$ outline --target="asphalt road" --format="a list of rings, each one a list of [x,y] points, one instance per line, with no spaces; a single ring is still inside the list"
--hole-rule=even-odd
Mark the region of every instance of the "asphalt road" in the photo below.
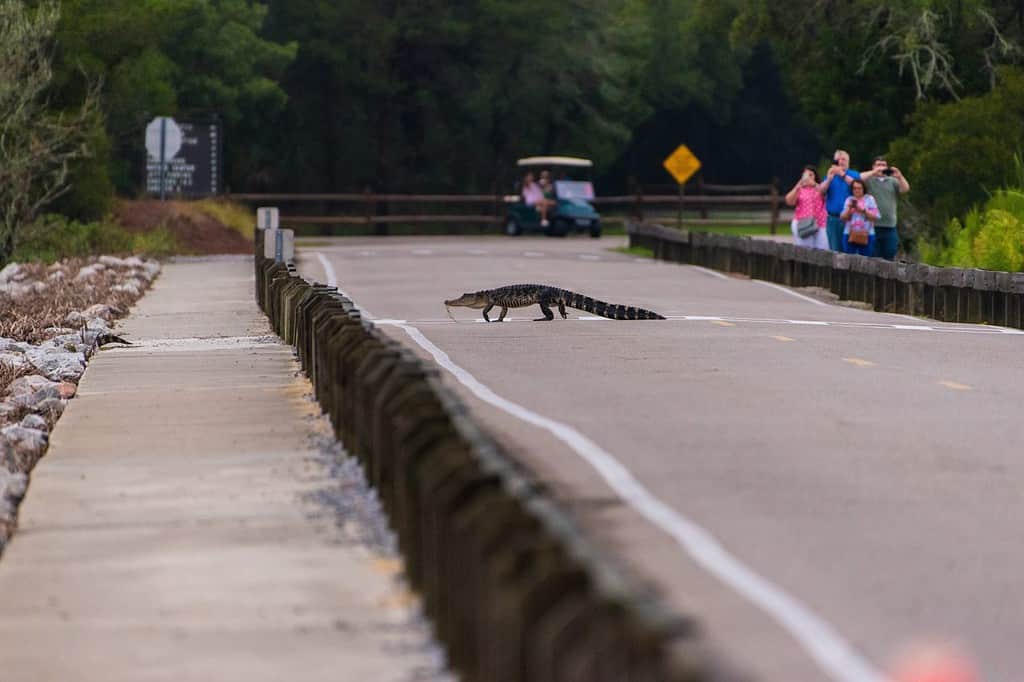
[[[877,680],[901,651],[921,642],[953,643],[977,662],[985,680],[1017,680],[1024,670],[1024,550],[1020,521],[1024,516],[1024,436],[1016,414],[1024,400],[1021,363],[1024,335],[989,327],[950,325],[836,305],[768,284],[612,252],[622,238],[499,238],[316,239],[300,246],[300,268],[312,278],[336,283],[399,339],[445,363],[451,382],[512,453],[548,480],[589,531],[659,589],[673,606],[700,618],[710,643],[757,680]],[[570,310],[570,319],[536,324],[537,308],[513,310],[503,324],[483,324],[478,311],[455,309],[450,320],[441,301],[467,291],[529,281],[548,283],[612,302],[643,306],[670,317],[665,321],[616,322]]]

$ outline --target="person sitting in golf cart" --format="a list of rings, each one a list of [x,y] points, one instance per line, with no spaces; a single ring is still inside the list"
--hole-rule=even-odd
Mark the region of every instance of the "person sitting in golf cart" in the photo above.
[[[534,207],[540,215],[541,219],[541,226],[546,227],[549,225],[548,216],[549,211],[556,205],[556,201],[545,196],[544,188],[536,181],[533,172],[527,172],[524,177],[522,188],[522,195],[525,203],[530,206]]]

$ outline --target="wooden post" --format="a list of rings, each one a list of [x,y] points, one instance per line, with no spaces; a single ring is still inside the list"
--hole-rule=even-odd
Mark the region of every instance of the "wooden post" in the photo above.
[[[702,197],[707,195],[704,189],[704,184],[702,172],[698,177],[698,192]],[[699,209],[701,218],[706,220],[708,217],[708,213],[707,204],[702,202]]]
[[[643,192],[642,185],[638,183],[636,186],[635,203],[635,215],[638,223],[642,223],[644,219],[643,202]]]
[[[780,204],[778,184],[778,178],[773,178],[770,190],[771,198],[771,213],[770,234],[775,235],[777,232],[777,225],[779,218]]]
[[[685,194],[685,183],[679,183],[679,204],[677,220],[677,229],[682,230],[683,224],[683,202]]]

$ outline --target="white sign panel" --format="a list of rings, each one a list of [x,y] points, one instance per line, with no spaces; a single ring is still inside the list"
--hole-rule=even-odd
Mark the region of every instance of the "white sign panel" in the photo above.
[[[146,148],[149,155],[152,159],[158,162],[162,160],[166,162],[175,157],[181,149],[183,140],[182,130],[174,119],[167,117],[157,117],[150,122],[146,129]]]
[[[261,207],[257,209],[257,227],[262,230],[275,230],[279,228],[279,209],[276,207]]]
[[[264,257],[268,259],[273,259],[279,262],[285,262],[294,260],[294,231],[290,229],[270,229],[265,231],[264,240]]]

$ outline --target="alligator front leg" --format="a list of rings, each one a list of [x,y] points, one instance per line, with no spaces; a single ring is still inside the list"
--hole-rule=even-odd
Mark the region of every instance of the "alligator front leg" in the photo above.
[[[507,307],[502,307],[501,310],[500,314],[497,320],[498,322],[502,322],[504,319],[507,313],[508,309]]]
[[[490,317],[489,319],[488,313],[494,306],[494,304],[488,304],[482,311],[482,315],[486,322],[491,322]]]
[[[555,318],[553,312],[547,304],[543,302],[539,303],[539,304],[544,317],[535,319],[534,321],[551,321]]]

